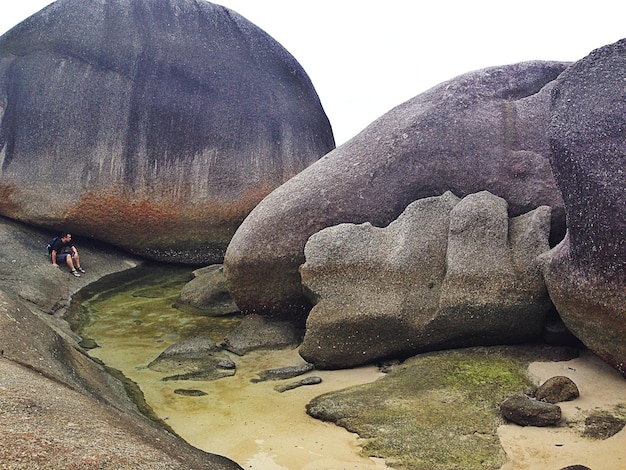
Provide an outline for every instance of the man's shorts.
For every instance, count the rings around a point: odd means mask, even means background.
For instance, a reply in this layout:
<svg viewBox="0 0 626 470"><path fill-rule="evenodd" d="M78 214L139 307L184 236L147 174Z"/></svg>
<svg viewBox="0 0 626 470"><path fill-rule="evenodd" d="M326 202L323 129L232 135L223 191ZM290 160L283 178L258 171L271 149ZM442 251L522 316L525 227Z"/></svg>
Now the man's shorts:
<svg viewBox="0 0 626 470"><path fill-rule="evenodd" d="M67 261L67 257L72 255L69 253L60 253L62 254L57 254L56 258L57 264L60 263L66 263Z"/></svg>

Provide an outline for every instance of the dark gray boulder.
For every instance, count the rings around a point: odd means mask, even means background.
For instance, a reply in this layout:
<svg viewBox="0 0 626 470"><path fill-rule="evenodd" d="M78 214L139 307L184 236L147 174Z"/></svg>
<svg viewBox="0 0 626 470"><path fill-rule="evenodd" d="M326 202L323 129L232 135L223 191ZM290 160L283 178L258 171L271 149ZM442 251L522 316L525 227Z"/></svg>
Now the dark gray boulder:
<svg viewBox="0 0 626 470"><path fill-rule="evenodd" d="M229 315L238 312L238 308L232 299L228 291L223 273L223 269L222 265L211 265L193 271L194 278L186 284L182 289L179 298L176 302L176 307L181 308L192 307L194 312L213 317Z"/></svg>
<svg viewBox="0 0 626 470"><path fill-rule="evenodd" d="M218 379L235 375L236 365L222 349L219 345L210 339L201 337L194 337L171 345L162 352L158 357L148 364L148 368L155 371L170 374L162 379L166 381L173 380L200 380L205 381Z"/></svg>
<svg viewBox="0 0 626 470"><path fill-rule="evenodd" d="M526 396L521 395L512 397L503 402L501 406L501 413L504 418L516 424L523 426L535 426L539 427L552 426L556 425L561 419L561 410L559 406L554 404L532 399Z"/></svg>
<svg viewBox="0 0 626 470"><path fill-rule="evenodd" d="M540 337L544 318L551 307L537 257L549 249L550 209L544 206L509 220L506 200L485 192L469 195L461 200L448 191L443 196L421 199L409 205L399 217L383 229L368 224L343 224L325 229L311 236L305 247L305 262L300 269L304 289L314 305L307 319L305 336L299 354L318 368L345 368L392 357L408 357L419 352L480 345L507 344L531 341Z"/></svg>
<svg viewBox="0 0 626 470"><path fill-rule="evenodd" d="M550 403L556 403L573 400L579 397L580 393L576 384L569 378L565 376L556 376L549 379L538 388L535 394L536 399Z"/></svg>
<svg viewBox="0 0 626 470"><path fill-rule="evenodd" d="M280 393L304 386L312 385L316 385L322 382L322 378L315 376L311 376L297 381L285 384L281 384L274 387L274 390Z"/></svg>
<svg viewBox="0 0 626 470"><path fill-rule="evenodd" d="M222 344L223 348L238 355L242 356L251 351L267 349L275 349L294 348L298 346L302 339L302 332L296 328L291 323L284 321L279 321L267 318L257 315L247 315L237 327L227 335Z"/></svg>
<svg viewBox="0 0 626 470"><path fill-rule="evenodd" d="M626 376L626 242L626 148L624 136L626 131L626 89L624 85L624 71L626 67L626 39L596 50L573 65L556 80L552 96L552 117L548 128L552 152L551 161L557 183L563 194L567 218L568 233L564 241L547 256L544 274L551 298L566 326L590 349Z"/></svg>
<svg viewBox="0 0 626 470"><path fill-rule="evenodd" d="M472 72L443 83L388 112L347 143L336 149L274 191L253 210L236 233L227 250L224 265L230 292L240 309L261 314L289 317L293 321L304 321L310 305L302 295L298 268L304 261L304 245L311 235L327 227L343 223L371 223L375 226L386 226L400 214L409 203L421 198L440 195L449 190L461 197L486 189L508 202L510 216L517 216L543 205L553 208L553 242L560 240L565 230L563 203L549 167L549 145L544 131L549 115L550 84L568 65L552 62L528 62Z"/></svg>
<svg viewBox="0 0 626 470"><path fill-rule="evenodd" d="M145 257L163 261L199 264L220 263L232 234L254 206L272 190L335 147L331 128L310 80L299 64L282 46L257 27L230 9L201 0L107 0L95 2L59 0L0 37L0 214L38 226L67 230L108 242Z"/></svg>

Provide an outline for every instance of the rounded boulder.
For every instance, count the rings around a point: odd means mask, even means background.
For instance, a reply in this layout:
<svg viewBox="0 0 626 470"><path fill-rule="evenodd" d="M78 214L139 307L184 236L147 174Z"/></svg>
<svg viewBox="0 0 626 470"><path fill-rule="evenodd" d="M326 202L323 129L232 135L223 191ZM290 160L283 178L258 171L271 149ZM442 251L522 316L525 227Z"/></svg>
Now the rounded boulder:
<svg viewBox="0 0 626 470"><path fill-rule="evenodd" d="M310 236L324 228L344 223L370 223L379 228L388 225L413 201L451 191L460 197L486 190L507 201L510 217L523 214L543 205L552 207L552 240L557 243L565 232L563 201L554 181L549 164L549 147L545 132L548 117L551 83L568 65L555 62L527 62L471 72L441 84L394 108L348 142L329 153L266 197L249 215L233 237L226 254L224 265L230 293L241 310L276 316L286 316L302 323L310 305L303 296L298 268L304 261L304 247Z"/></svg>
<svg viewBox="0 0 626 470"><path fill-rule="evenodd" d="M13 28L0 38L0 214L41 227L63 229L98 239L154 260L198 264L221 262L229 239L252 208L272 190L334 148L333 132L309 77L295 59L273 38L238 14L222 6L199 0L107 0L95 2L59 0Z"/></svg>

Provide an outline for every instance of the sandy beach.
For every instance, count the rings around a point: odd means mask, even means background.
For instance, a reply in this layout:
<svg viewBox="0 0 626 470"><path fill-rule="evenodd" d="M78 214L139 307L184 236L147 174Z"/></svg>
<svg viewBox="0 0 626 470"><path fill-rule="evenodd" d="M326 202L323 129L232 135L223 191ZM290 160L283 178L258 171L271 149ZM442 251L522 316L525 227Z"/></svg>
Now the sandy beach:
<svg viewBox="0 0 626 470"><path fill-rule="evenodd" d="M305 413L305 406L311 399L324 393L376 380L383 375L374 366L340 371L314 371L308 374L322 377L322 384L302 387L281 393L274 390L278 382L269 381L251 384L250 380L257 377L256 371L303 363L296 350L256 352L237 358L238 370L236 376L211 382L162 382L162 375L140 366L125 370L125 374L141 385L148 403L181 437L196 447L231 458L246 469L265 470L296 470L383 469L388 468L382 459L369 459L359 455L359 437L338 426L311 418ZM585 412L612 408L619 404L626 404L626 381L615 371L590 353L585 352L579 358L564 362L532 363L528 369L538 384L556 375L567 375L578 385L581 396L573 401L560 404L564 416L559 426L550 428L521 427L513 424L501 425L498 430L498 435L509 460L501 470L556 470L574 464L586 465L593 470L618 470L626 468L626 429L606 440L594 440L582 437L579 431L584 421ZM116 349L103 348L91 352L110 364L122 363L130 356ZM173 393L176 388L201 390L208 394L200 397L187 397Z"/></svg>
<svg viewBox="0 0 626 470"><path fill-rule="evenodd" d="M206 451L223 455L237 462L245 469L272 470L294 470L383 469L388 468L381 459L368 459L358 455L359 439L357 435L347 432L344 428L309 417L305 411L306 404L317 395L372 381L384 375L374 366L338 371L314 371L306 375L322 377L322 383L298 388L281 393L273 389L279 383L297 381L301 377L280 382L270 381L251 384L250 380L258 377L256 371L304 363L295 350L253 352L237 359L238 371L235 376L211 382L195 381L162 382L163 375L146 368L122 368L125 374L140 385L147 401L158 415L183 438L192 445ZM131 358L134 363L138 359L137 355L106 347L90 352L110 364L119 367ZM208 395L197 397L181 396L173 392L177 389L203 390ZM145 356L146 363L152 358Z"/></svg>
<svg viewBox="0 0 626 470"><path fill-rule="evenodd" d="M619 404L626 405L626 381L616 371L588 352L584 352L579 358L564 362L532 363L528 369L540 384L554 376L567 376L577 384L581 397L570 402L558 403L562 410L562 419L559 426L550 428L522 427L512 424L507 424L499 427L498 434L509 460L501 470L557 470L573 464L585 465L593 470L617 470L626 469L626 428L605 441L581 437L579 430L584 422L584 414L592 410L608 410Z"/></svg>

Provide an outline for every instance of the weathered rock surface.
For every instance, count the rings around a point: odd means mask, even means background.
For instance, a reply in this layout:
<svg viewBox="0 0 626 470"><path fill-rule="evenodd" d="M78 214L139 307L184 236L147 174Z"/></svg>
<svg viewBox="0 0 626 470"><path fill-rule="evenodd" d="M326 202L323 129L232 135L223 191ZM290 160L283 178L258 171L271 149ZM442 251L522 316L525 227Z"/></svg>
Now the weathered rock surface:
<svg viewBox="0 0 626 470"><path fill-rule="evenodd" d="M183 287L179 298L175 304L182 309L186 306L191 306L203 315L212 316L222 316L232 314L238 312L238 308L232 299L228 291L224 277L222 265L213 265L198 269L193 272L194 278Z"/></svg>
<svg viewBox="0 0 626 470"><path fill-rule="evenodd" d="M561 410L559 406L551 403L535 400L523 395L511 397L501 404L501 412L503 417L516 424L523 426L533 426L541 427L557 425L561 418Z"/></svg>
<svg viewBox="0 0 626 470"><path fill-rule="evenodd" d="M231 295L241 310L303 321L311 305L302 296L298 267L304 262L304 247L309 237L324 228L342 223L371 223L376 226L385 226L397 217L409 203L421 198L440 195L449 190L462 197L485 189L508 201L510 216L517 216L543 205L553 208L553 242L559 241L565 230L563 203L549 167L549 147L545 132L548 117L551 82L566 68L567 64L550 62L529 62L471 72L441 84L395 108L380 118L351 140L333 151L274 191L255 208L237 231L227 250L224 265Z"/></svg>
<svg viewBox="0 0 626 470"><path fill-rule="evenodd" d="M171 374L162 380L214 380L235 375L236 365L221 348L211 339L200 337L195 337L173 344L167 348L154 360L148 364L149 369L156 371Z"/></svg>
<svg viewBox="0 0 626 470"><path fill-rule="evenodd" d="M238 465L225 458L203 452L189 445L142 415L126 395L123 385L87 356L78 345L79 338L71 331L62 317L71 295L87 284L105 275L134 266L140 261L134 258L77 238L77 242L87 274L75 279L66 269L56 269L51 266L45 247L51 235L0 217L0 323L0 386L2 390L0 430L0 461L8 468L89 468L94 467L176 469L238 469Z"/></svg>
<svg viewBox="0 0 626 470"><path fill-rule="evenodd" d="M265 370L258 373L258 379L251 379L251 382L255 383L270 380L282 380L302 375L313 370L314 366L308 362L304 364L295 366L290 366L274 369Z"/></svg>
<svg viewBox="0 0 626 470"><path fill-rule="evenodd" d="M611 411L603 410L596 411L585 418L585 423L582 435L585 437L595 439L608 439L622 430L626 425L626 417L622 408L621 413L615 413Z"/></svg>
<svg viewBox="0 0 626 470"><path fill-rule="evenodd" d="M299 64L280 44L238 14L219 5L197 0L110 0L94 2L59 0L6 33L0 40L0 214L38 226L67 230L99 239L155 260L201 264L220 262L232 234L254 206L272 190L335 147L331 128L310 80Z"/></svg>
<svg viewBox="0 0 626 470"><path fill-rule="evenodd" d="M485 192L470 195L461 200L449 192L442 196L422 199L410 204L400 216L386 228L379 228L368 224L343 224L325 229L311 236L305 248L306 263L301 266L303 287L315 305L308 317L304 339L299 351L302 358L320 368L344 368L392 357L407 357L423 351L479 345L506 344L533 340L541 335L543 321L551 306L543 280L537 256L549 249L550 209L542 206L529 213L509 219L506 200Z"/></svg>
<svg viewBox="0 0 626 470"><path fill-rule="evenodd" d="M577 386L570 378L563 376L556 376L549 379L538 388L535 394L535 399L555 404L561 402L574 400L580 396L580 393Z"/></svg>
<svg viewBox="0 0 626 470"><path fill-rule="evenodd" d="M274 390L280 393L304 386L312 385L316 385L322 382L322 378L315 376L311 376L297 381L285 384L281 384L274 387Z"/></svg>
<svg viewBox="0 0 626 470"><path fill-rule="evenodd" d="M296 328L291 323L284 321L277 321L257 315L246 315L238 326L227 335L222 345L227 350L239 355L244 355L249 352L256 350L269 349L294 348L298 346L302 339L302 332Z"/></svg>
<svg viewBox="0 0 626 470"><path fill-rule="evenodd" d="M520 394L533 384L527 374L528 363L536 361L570 360L573 351L562 348L548 348L536 346L508 346L498 347L461 349L421 354L389 367L385 376L371 383L319 395L306 405L307 413L315 418L334 423L360 435L364 454L382 456L399 468L414 469L499 469L506 463L506 457L496 431L501 421L498 407L508 396Z"/></svg>
<svg viewBox="0 0 626 470"><path fill-rule="evenodd" d="M201 390L193 389L176 389L175 388L174 393L183 396L191 396L196 397L205 396L208 394L207 393Z"/></svg>
<svg viewBox="0 0 626 470"><path fill-rule="evenodd" d="M626 66L626 39L601 48L572 65L555 83L552 101L552 118L548 129L552 151L551 163L565 202L568 230L567 238L546 257L545 278L552 299L561 317L569 329L590 349L626 376L626 242L626 151L624 136L626 127L624 73Z"/></svg>

